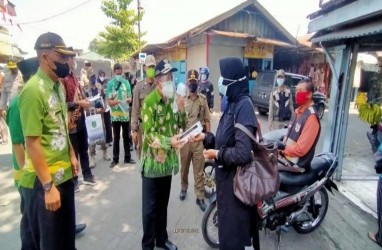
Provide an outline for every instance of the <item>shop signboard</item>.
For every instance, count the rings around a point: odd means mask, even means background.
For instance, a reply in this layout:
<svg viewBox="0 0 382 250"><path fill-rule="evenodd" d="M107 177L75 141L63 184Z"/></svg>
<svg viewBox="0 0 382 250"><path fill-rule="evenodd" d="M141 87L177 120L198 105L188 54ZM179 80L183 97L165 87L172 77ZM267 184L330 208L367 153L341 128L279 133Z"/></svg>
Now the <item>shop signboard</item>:
<svg viewBox="0 0 382 250"><path fill-rule="evenodd" d="M273 59L274 50L274 46L269 44L254 42L249 42L245 48L244 53L244 57L247 58L267 59Z"/></svg>

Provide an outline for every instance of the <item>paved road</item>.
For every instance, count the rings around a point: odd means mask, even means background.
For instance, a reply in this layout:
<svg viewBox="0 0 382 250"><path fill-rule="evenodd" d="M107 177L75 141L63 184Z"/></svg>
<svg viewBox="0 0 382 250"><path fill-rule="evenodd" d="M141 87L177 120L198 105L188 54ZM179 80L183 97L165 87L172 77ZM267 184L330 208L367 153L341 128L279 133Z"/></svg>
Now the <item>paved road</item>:
<svg viewBox="0 0 382 250"><path fill-rule="evenodd" d="M142 235L141 210L141 180L138 167L130 165L120 165L112 169L108 168L109 163L102 160L100 151L97 156L98 161L94 173L97 178L98 183L95 187L80 185L80 192L76 195L77 217L78 222L85 222L88 226L85 232L77 238L77 248L86 250L123 249L140 249L140 243ZM371 250L380 248L369 240L366 235L368 230L376 230L377 222L373 217L362 211L339 193L335 193L335 197L331 194L328 214L321 227L313 233L305 235L299 235L291 228L288 233L283 233L281 249L311 250L328 249L356 249ZM200 228L203 214L195 204L195 196L192 189L189 190L187 199L181 203L178 198L180 187L180 180L178 174L173 178L168 213L168 229L170 239L178 245L179 249L210 249L203 239ZM11 171L9 167L11 161L9 144L8 146L0 146L0 249L9 250L20 249L18 230L19 230L19 200L17 191L13 187ZM277 249L277 238L274 233L266 234L260 232L262 249ZM180 229L190 229L193 233L182 233ZM218 118L214 117L213 127L216 127ZM190 173L190 187L193 186L192 175Z"/></svg>

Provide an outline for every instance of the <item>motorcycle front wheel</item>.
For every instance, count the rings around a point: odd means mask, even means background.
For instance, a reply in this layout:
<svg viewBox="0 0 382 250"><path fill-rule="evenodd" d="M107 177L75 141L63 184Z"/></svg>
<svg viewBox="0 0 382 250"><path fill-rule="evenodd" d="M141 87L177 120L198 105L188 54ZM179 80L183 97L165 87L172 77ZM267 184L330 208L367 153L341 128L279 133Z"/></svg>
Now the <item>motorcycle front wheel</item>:
<svg viewBox="0 0 382 250"><path fill-rule="evenodd" d="M218 218L217 203L218 202L214 201L208 207L204 214L202 221L202 234L204 239L209 246L213 248L219 248L218 226Z"/></svg>
<svg viewBox="0 0 382 250"><path fill-rule="evenodd" d="M327 190L323 187L315 193L307 202L308 204L308 208L306 214L301 215L302 218L298 218L297 222L295 222L293 226L296 231L301 234L306 234L312 232L320 226L326 215L328 208L329 201L328 196Z"/></svg>

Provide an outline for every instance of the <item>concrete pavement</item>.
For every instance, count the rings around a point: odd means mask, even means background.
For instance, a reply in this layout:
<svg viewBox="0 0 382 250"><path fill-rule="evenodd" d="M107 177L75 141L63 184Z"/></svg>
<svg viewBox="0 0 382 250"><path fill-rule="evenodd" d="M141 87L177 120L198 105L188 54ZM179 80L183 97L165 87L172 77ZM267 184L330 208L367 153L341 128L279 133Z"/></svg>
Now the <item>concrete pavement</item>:
<svg viewBox="0 0 382 250"><path fill-rule="evenodd" d="M112 169L108 167L110 162L103 161L101 151L97 151L97 167L93 170L98 182L96 186L80 185L80 192L76 194L77 218L78 223L87 223L88 227L77 239L77 248L86 250L121 249L139 249L142 235L141 208L141 177L137 166L122 164ZM304 235L299 235L291 228L288 233L283 233L281 249L309 249L314 250L325 249L380 249L377 245L370 241L366 235L368 231L376 230L377 222L375 218L359 208L337 191L334 196L329 193L330 201L328 213L325 220L318 230L310 234ZM171 194L168 211L168 231L170 240L177 244L180 249L210 249L203 239L200 228L203 214L195 203L196 196L193 191L193 177L190 173L190 187L186 200L181 202L178 197L180 189L179 174L173 177ZM20 249L19 231L19 197L17 192L13 187L11 167L10 145L0 146L0 249L9 250ZM266 234L260 231L262 249L277 249L277 238L274 233ZM216 129L218 117L214 115L212 127ZM264 118L260 118L264 128L266 127Z"/></svg>

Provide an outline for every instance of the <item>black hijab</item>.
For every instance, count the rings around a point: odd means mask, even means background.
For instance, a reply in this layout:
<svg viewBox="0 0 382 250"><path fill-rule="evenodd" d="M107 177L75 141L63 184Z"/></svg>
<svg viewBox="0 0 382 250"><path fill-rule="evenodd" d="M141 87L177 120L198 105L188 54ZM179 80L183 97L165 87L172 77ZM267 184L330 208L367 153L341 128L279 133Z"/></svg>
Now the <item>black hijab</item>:
<svg viewBox="0 0 382 250"><path fill-rule="evenodd" d="M242 81L238 81L229 86L226 93L228 102L230 103L238 101L241 97L245 95L249 95L249 91L248 80L247 78L243 79L246 74L244 66L242 61L240 58L232 57L227 57L229 58L224 58L220 60L220 68L221 76L224 78L223 85L227 85L233 82L225 79L236 80L242 79Z"/></svg>
<svg viewBox="0 0 382 250"><path fill-rule="evenodd" d="M30 58L19 62L17 63L18 69L21 71L23 78L25 84L29 79L31 77L37 72L39 66L39 62L37 57L33 57L35 58Z"/></svg>

